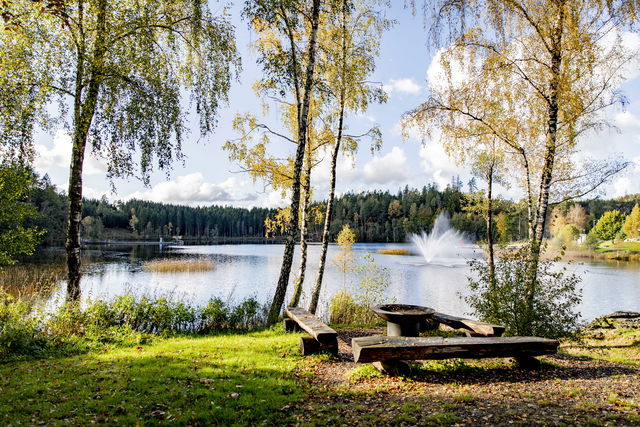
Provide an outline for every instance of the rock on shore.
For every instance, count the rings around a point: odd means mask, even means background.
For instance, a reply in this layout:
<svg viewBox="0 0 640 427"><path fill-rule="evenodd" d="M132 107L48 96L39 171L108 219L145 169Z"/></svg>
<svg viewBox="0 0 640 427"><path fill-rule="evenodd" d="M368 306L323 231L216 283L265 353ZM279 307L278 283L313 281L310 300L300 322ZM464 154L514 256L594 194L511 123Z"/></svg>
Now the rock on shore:
<svg viewBox="0 0 640 427"><path fill-rule="evenodd" d="M631 311L616 311L616 312L603 316L597 318L586 327L585 330L608 329L640 329L640 313Z"/></svg>

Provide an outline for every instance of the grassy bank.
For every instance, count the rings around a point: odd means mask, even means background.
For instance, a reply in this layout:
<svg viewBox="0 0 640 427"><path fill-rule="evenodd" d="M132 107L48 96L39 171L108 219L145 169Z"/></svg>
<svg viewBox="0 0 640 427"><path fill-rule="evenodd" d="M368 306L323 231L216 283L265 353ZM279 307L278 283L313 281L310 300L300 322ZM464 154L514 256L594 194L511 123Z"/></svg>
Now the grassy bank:
<svg viewBox="0 0 640 427"><path fill-rule="evenodd" d="M285 334L278 329L244 334L226 334L209 337L188 337L158 340L151 345L147 345L101 351L77 356L43 360L0 364L0 425L37 424L74 424L85 425L96 422L115 424L154 423L164 420L180 424L283 424L287 418L287 406L301 398L302 392L297 383L297 368L301 359L297 348L298 334Z"/></svg>
<svg viewBox="0 0 640 427"><path fill-rule="evenodd" d="M524 371L514 368L507 359L432 361L417 368L407 377L386 377L367 365L356 364L349 360L348 335L342 336L340 357L300 357L297 345L300 333L287 334L279 328L245 333L237 332L206 336L156 338L153 343L122 348L107 348L81 355L0 364L0 424L84 425L96 422L112 424L245 425L321 425L334 424L399 425L505 424L512 423L551 425L574 424L604 425L615 423L626 425L640 422L638 395L640 371L632 365L598 361L606 357L597 352L585 357L574 357L566 353L546 358L541 371Z"/></svg>

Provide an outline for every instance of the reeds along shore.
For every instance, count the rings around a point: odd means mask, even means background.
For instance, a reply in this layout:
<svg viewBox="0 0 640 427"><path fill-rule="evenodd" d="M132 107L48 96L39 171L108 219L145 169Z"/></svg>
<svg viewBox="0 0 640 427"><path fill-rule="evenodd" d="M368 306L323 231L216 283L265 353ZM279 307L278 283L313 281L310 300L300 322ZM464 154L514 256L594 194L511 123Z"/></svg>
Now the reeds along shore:
<svg viewBox="0 0 640 427"><path fill-rule="evenodd" d="M210 271L215 269L215 265L212 261L204 259L159 259L157 260L149 261L144 263L143 268L148 271L161 273L184 272L201 272Z"/></svg>
<svg viewBox="0 0 640 427"><path fill-rule="evenodd" d="M66 266L63 264L37 264L20 264L5 266L0 269L0 292L4 292L15 297L26 297L45 294L56 286L60 280L66 279Z"/></svg>
<svg viewBox="0 0 640 427"><path fill-rule="evenodd" d="M410 255L410 254L409 250L405 249L380 249L376 252L379 254L390 255Z"/></svg>

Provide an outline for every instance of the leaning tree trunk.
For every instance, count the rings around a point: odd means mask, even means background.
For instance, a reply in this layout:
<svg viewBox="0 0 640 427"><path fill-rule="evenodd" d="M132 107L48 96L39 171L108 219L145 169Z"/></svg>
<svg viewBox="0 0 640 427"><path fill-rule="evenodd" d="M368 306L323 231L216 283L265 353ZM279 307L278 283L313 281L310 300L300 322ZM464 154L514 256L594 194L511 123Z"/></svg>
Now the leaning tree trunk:
<svg viewBox="0 0 640 427"><path fill-rule="evenodd" d="M311 154L309 149L307 155L305 171L305 177L303 187L304 194L301 224L300 231L300 262L298 275L295 282L294 291L289 306L296 307L299 303L305 278L307 259L307 250L308 246L307 241L310 203L311 199L311 187L310 183L311 167Z"/></svg>
<svg viewBox="0 0 640 427"><path fill-rule="evenodd" d="M291 210L291 215L287 230L287 236L281 270L273 300L271 304L267 319L267 324L274 324L278 319L285 297L289 281L295 246L295 238L298 219L298 213L300 198L300 181L303 161L307 139L307 134L309 107L312 88L316 56L316 45L320 11L320 0L313 0L313 6L311 18L312 26L308 49L308 56L302 104L298 120L298 142L295 159L292 183Z"/></svg>
<svg viewBox="0 0 640 427"><path fill-rule="evenodd" d="M323 228L321 252L318 271L309 307L309 312L316 314L318 304L326 261L329 239L329 234L332 218L335 195L336 173L337 158L339 153L342 136L342 132L344 111L344 107L342 106L339 120L338 135L332 153L330 171L330 183L329 194L325 214L325 219Z"/></svg>
<svg viewBox="0 0 640 427"><path fill-rule="evenodd" d="M83 93L85 73L85 54L84 50L79 50L77 59L75 88L73 142L68 191L69 202L67 232L65 244L68 273L67 296L68 300L73 301L78 300L80 295L81 264L80 253L80 227L82 211L82 174L86 145L92 120L96 109L102 76L101 68L106 48L103 40L106 33L106 16L107 0L101 0L98 4L96 42L93 50L88 87L86 95L83 100ZM82 22L82 7L79 9L79 21Z"/></svg>

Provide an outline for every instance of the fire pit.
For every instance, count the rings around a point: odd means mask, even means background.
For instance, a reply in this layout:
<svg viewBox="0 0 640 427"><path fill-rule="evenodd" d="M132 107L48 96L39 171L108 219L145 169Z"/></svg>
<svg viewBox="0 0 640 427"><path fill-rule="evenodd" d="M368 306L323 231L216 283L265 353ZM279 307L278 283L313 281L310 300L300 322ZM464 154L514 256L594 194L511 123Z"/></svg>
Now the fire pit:
<svg viewBox="0 0 640 427"><path fill-rule="evenodd" d="M383 319L387 321L387 336L402 336L415 337L419 336L420 324L432 315L435 311L434 309L421 306L401 304L387 304L376 306L372 308L373 312Z"/></svg>

